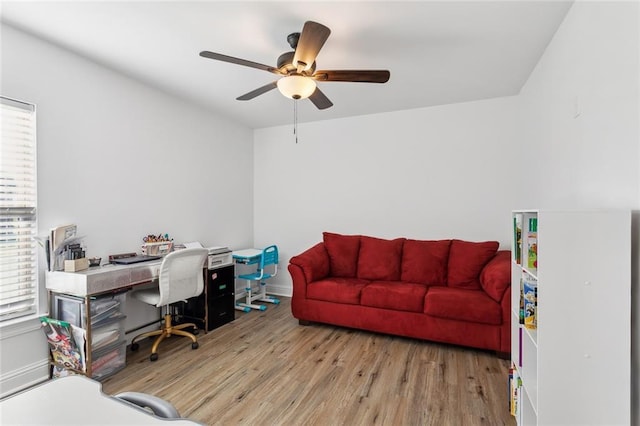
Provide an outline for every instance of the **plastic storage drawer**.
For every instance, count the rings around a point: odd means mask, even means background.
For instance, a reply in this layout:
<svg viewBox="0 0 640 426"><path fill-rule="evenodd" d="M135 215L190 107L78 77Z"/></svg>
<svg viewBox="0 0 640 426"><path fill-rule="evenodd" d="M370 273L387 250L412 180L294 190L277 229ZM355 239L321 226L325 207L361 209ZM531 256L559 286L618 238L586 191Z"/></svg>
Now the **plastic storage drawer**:
<svg viewBox="0 0 640 426"><path fill-rule="evenodd" d="M114 345L111 345L97 351L92 352L92 377L99 380L107 377L126 367L126 341L121 341Z"/></svg>
<svg viewBox="0 0 640 426"><path fill-rule="evenodd" d="M66 295L55 294L53 306L55 318L69 323L82 328L86 328L85 317L85 306L83 298ZM96 327L100 326L101 322L124 317L123 309L125 293L114 296L110 295L94 299L90 301L91 321L92 327Z"/></svg>
<svg viewBox="0 0 640 426"><path fill-rule="evenodd" d="M93 325L91 334L92 340L92 351L98 351L112 344L121 340L124 335L124 315L122 317L101 322L100 325Z"/></svg>

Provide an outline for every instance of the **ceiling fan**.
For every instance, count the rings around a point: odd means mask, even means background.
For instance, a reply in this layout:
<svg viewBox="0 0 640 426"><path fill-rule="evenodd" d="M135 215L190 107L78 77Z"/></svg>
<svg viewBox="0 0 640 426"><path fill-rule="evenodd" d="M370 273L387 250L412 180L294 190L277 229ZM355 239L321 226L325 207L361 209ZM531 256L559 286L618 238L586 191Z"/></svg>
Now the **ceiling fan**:
<svg viewBox="0 0 640 426"><path fill-rule="evenodd" d="M318 109L325 109L334 105L317 86L316 81L327 82L350 82L385 83L390 79L390 72L386 70L316 70L316 57L329 36L331 31L327 26L311 21L306 21L301 33L293 33L288 36L287 40L293 51L286 52L279 56L276 67L266 65L217 53L206 51L200 52L200 56L212 59L264 70L280 76L281 78L236 98L243 101L252 99L277 87L283 95L295 100L309 98Z"/></svg>

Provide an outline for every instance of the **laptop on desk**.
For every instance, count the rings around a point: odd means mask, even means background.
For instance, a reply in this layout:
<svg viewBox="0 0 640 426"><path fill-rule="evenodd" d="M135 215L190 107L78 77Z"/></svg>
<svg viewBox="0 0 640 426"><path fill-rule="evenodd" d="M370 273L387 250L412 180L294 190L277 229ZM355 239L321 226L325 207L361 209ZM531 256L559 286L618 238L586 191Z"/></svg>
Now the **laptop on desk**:
<svg viewBox="0 0 640 426"><path fill-rule="evenodd" d="M126 265L155 260L161 259L161 256L145 255L135 255L137 256L125 257L111 260L111 263L122 265Z"/></svg>

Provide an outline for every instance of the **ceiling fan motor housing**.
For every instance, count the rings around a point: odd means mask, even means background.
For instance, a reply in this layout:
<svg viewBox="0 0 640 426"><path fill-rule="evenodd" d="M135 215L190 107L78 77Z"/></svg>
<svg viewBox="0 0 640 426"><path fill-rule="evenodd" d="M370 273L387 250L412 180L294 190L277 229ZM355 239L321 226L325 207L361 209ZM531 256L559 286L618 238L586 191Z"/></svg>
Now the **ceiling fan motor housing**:
<svg viewBox="0 0 640 426"><path fill-rule="evenodd" d="M287 37L287 41L292 49L296 50L298 43L298 41L300 37L301 32L296 32L289 34Z"/></svg>
<svg viewBox="0 0 640 426"><path fill-rule="evenodd" d="M277 62L277 68L285 74L289 74L297 71L297 67L293 65L293 60L295 53L294 51L290 51L282 54L278 57ZM316 66L315 60L314 62L309 70L304 72L306 75L311 76L315 72Z"/></svg>

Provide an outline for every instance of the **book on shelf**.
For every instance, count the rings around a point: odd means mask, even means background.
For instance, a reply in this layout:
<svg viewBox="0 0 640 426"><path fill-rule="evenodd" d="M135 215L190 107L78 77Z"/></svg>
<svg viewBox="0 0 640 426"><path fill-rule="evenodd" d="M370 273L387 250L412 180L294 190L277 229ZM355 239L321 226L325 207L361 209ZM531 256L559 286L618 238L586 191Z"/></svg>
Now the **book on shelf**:
<svg viewBox="0 0 640 426"><path fill-rule="evenodd" d="M524 280L521 276L520 281L519 302L519 322L520 324L524 324L525 314L525 310L524 289Z"/></svg>
<svg viewBox="0 0 640 426"><path fill-rule="evenodd" d="M528 276L523 278L524 296L524 326L529 329L537 329L537 281Z"/></svg>
<svg viewBox="0 0 640 426"><path fill-rule="evenodd" d="M523 338L522 337L523 331L522 327L518 327L518 361L519 367L522 367L523 342Z"/></svg>
<svg viewBox="0 0 640 426"><path fill-rule="evenodd" d="M523 247L522 242L522 234L523 214L518 213L514 215L513 221L514 230L513 228L514 244L514 259L517 264L522 265L522 251Z"/></svg>
<svg viewBox="0 0 640 426"><path fill-rule="evenodd" d="M513 385L514 367L512 366L508 371L508 395L509 395L508 399L509 403L509 409L512 414L512 403L513 391L512 389Z"/></svg>
<svg viewBox="0 0 640 426"><path fill-rule="evenodd" d="M512 416L517 417L519 412L519 396L521 388L522 383L517 370L513 364L509 371L509 411Z"/></svg>
<svg viewBox="0 0 640 426"><path fill-rule="evenodd" d="M527 245L528 250L527 257L527 265L528 269L533 270L537 269L537 217L531 217L528 222Z"/></svg>

